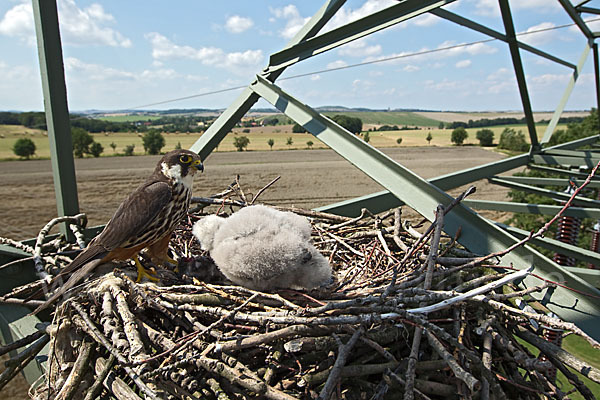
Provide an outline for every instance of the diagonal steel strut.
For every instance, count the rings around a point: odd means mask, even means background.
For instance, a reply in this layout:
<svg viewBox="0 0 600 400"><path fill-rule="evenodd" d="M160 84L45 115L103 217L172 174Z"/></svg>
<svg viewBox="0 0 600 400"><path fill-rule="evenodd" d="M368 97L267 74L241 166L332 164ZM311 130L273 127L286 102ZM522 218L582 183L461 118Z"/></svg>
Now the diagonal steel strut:
<svg viewBox="0 0 600 400"><path fill-rule="evenodd" d="M453 199L435 186L429 183L370 145L288 94L278 87L264 78L257 76L257 81L250 85L250 89L309 131L316 137L391 192L395 196L431 221L435 219L434 212L438 204L449 204ZM600 317L600 292L580 278L562 268L529 246L520 246L501 259L502 265L511 265L520 269L534 265L536 273L546 279L565 282L567 286L584 293L590 293L598 297L574 296L573 292L561 287L545 292L543 301L548 308L566 320L572 321L595 338L600 339L600 333L597 329L597 322ZM459 242L473 252L481 254L488 254L506 249L519 240L487 221L460 203L445 218L444 232L452 236L461 230ZM540 280L530 276L522 282L526 286L538 284Z"/></svg>

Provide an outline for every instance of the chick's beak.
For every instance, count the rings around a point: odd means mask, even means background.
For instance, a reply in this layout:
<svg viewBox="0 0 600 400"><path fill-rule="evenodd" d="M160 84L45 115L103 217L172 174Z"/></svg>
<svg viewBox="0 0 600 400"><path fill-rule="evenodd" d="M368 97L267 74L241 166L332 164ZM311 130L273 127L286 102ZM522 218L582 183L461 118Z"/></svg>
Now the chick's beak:
<svg viewBox="0 0 600 400"><path fill-rule="evenodd" d="M197 160L192 163L192 166L198 170L198 171L202 172L204 171L204 167L201 161L199 160Z"/></svg>

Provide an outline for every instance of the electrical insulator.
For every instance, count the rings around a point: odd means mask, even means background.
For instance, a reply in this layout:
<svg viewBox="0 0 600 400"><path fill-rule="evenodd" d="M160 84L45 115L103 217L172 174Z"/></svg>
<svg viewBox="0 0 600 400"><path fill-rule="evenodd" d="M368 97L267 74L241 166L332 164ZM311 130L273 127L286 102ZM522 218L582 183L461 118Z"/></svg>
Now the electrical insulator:
<svg viewBox="0 0 600 400"><path fill-rule="evenodd" d="M590 250L597 253L600 253L600 221L593 226L592 238L591 241ZM589 263L589 268L596 269L600 269L600 266Z"/></svg>

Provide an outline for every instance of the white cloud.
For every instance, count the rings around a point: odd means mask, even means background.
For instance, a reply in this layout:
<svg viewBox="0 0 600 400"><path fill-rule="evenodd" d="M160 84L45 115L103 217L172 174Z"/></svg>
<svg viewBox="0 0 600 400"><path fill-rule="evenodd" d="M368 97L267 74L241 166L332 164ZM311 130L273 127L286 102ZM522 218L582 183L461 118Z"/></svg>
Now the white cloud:
<svg viewBox="0 0 600 400"><path fill-rule="evenodd" d="M225 24L225 29L231 33L238 34L243 32L251 28L254 24L253 20L249 18L238 16L240 15L235 15L228 18Z"/></svg>
<svg viewBox="0 0 600 400"><path fill-rule="evenodd" d="M321 77L318 73L317 75L312 75L310 78L311 81L316 81L321 79Z"/></svg>
<svg viewBox="0 0 600 400"><path fill-rule="evenodd" d="M545 86L564 85L568 82L572 75L570 74L544 74L536 76L530 78L530 82L534 85L539 86Z"/></svg>
<svg viewBox="0 0 600 400"><path fill-rule="evenodd" d="M65 60L65 68L67 72L67 77L69 77L69 73L80 74L85 75L88 79L97 81L112 80L136 80L137 75L131 72L116 69L97 64L86 63L74 57L67 57Z"/></svg>
<svg viewBox="0 0 600 400"><path fill-rule="evenodd" d="M326 65L327 69L342 68L348 65L345 61L341 60L336 60L338 61L331 62Z"/></svg>
<svg viewBox="0 0 600 400"><path fill-rule="evenodd" d="M32 42L34 41L34 32L33 28L34 24L32 6L30 2L19 4L8 10L0 22L0 33L9 36L26 38Z"/></svg>
<svg viewBox="0 0 600 400"><path fill-rule="evenodd" d="M145 35L146 39L150 41L152 48L152 55L155 60L178 59L188 59L200 61L202 64L207 65L226 68L240 72L245 69L250 68L254 69L264 61L262 50L247 50L243 52L239 52L225 53L222 49L214 47L207 47L195 48L187 45L181 46L174 43L164 36L156 32L152 32Z"/></svg>
<svg viewBox="0 0 600 400"><path fill-rule="evenodd" d="M291 4L281 8L269 8L271 13L278 19L283 19L287 21L285 26L280 32L281 36L287 39L291 39L306 23L310 18L309 16L305 18L301 16L296 6Z"/></svg>
<svg viewBox="0 0 600 400"><path fill-rule="evenodd" d="M381 53L382 49L381 45L377 45L369 46L367 40L362 39L348 43L341 47L338 53L342 56L362 57L373 56L377 55Z"/></svg>
<svg viewBox="0 0 600 400"><path fill-rule="evenodd" d="M462 86L459 82L455 81L451 81L445 78L441 81L437 82L433 80L428 80L424 82L426 89L438 91L451 90L456 90Z"/></svg>
<svg viewBox="0 0 600 400"><path fill-rule="evenodd" d="M433 14L427 13L419 16L418 16L412 20L415 25L423 27L429 27L436 24L439 20L439 18Z"/></svg>
<svg viewBox="0 0 600 400"><path fill-rule="evenodd" d="M408 72L414 72L420 70L420 67L413 65L406 65L403 69L403 71Z"/></svg>
<svg viewBox="0 0 600 400"><path fill-rule="evenodd" d="M105 45L119 47L131 47L133 42L117 31L103 25L116 22L114 17L104 11L102 5L95 3L84 9L79 8L74 0L58 0L58 6L61 34L64 42L73 45ZM31 3L20 3L8 10L0 22L0 34L19 38L33 45L35 36L34 29L33 13Z"/></svg>
<svg viewBox="0 0 600 400"><path fill-rule="evenodd" d="M358 9L352 9L349 7L342 7L325 27L326 31L346 24L367 16L396 4L398 2L394 0L367 0Z"/></svg>
<svg viewBox="0 0 600 400"><path fill-rule="evenodd" d="M506 68L500 68L490 74L486 78L487 88L487 92L493 94L499 94L504 93L513 92L517 89L516 80L512 71Z"/></svg>
<svg viewBox="0 0 600 400"><path fill-rule="evenodd" d="M544 22L530 27L517 38L523 42L527 43L531 45L536 46L556 41L564 38L564 35L560 35L558 32L551 30L547 30L555 27L556 25L550 22ZM541 30L545 30L541 32L535 32Z"/></svg>
<svg viewBox="0 0 600 400"><path fill-rule="evenodd" d="M514 1L510 3L511 11L527 10L532 9L536 10L536 12L553 13L562 10L562 8L559 4L559 2L543 0L529 0L525 1ZM497 0L470 0L469 2L474 4L476 14L484 16L500 16L500 9Z"/></svg>
<svg viewBox="0 0 600 400"><path fill-rule="evenodd" d="M165 68L147 69L140 72L135 72L118 69L99 64L87 63L75 57L67 57L65 60L65 68L68 73L66 77L75 79L82 78L102 82L120 82L129 81L150 82L180 79L185 79L191 81L205 81L207 77L194 75L181 75L174 70L169 68Z"/></svg>
<svg viewBox="0 0 600 400"><path fill-rule="evenodd" d="M469 67L472 63L472 61L467 59L466 60L462 60L458 62L455 64L456 68L465 68Z"/></svg>

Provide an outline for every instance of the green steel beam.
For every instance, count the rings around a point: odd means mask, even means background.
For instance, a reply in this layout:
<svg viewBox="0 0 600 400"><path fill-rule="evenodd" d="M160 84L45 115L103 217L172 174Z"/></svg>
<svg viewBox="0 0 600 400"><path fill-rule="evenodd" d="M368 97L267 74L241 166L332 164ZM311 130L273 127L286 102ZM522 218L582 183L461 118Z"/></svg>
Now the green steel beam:
<svg viewBox="0 0 600 400"><path fill-rule="evenodd" d="M58 216L75 215L79 213L79 209L70 125L61 44L57 11L56 0L33 0L33 10L36 32L45 110L54 182ZM65 225L61 223L61 232L71 238L71 233Z"/></svg>
<svg viewBox="0 0 600 400"><path fill-rule="evenodd" d="M533 170L537 170L550 173L557 174L565 175L571 177L581 178L582 179L586 179L589 174L583 172L567 170L563 169L544 166L540 165L530 164L529 163L528 168ZM600 178L596 176L592 177L592 181L596 180L600 180Z"/></svg>
<svg viewBox="0 0 600 400"><path fill-rule="evenodd" d="M553 239L546 237L538 237L540 238L533 239L531 243L560 254L571 257L589 264L600 265L600 253L585 249ZM529 236L530 232L503 224L495 222L495 224L508 232L517 238L522 239ZM596 272L600 275L600 269Z"/></svg>
<svg viewBox="0 0 600 400"><path fill-rule="evenodd" d="M438 7L454 2L456 0L406 0L396 5L374 13L335 29L272 54L270 59L268 72L272 72L289 66L300 61L322 53L357 39L430 11Z"/></svg>
<svg viewBox="0 0 600 400"><path fill-rule="evenodd" d="M502 179L506 181L520 183L530 185L555 186L559 186L565 188L570 184L571 180L566 178L542 178L519 176L497 176L493 177ZM589 188L600 188L600 181L592 181L586 186ZM581 184L583 182L573 179L573 183L577 185Z"/></svg>
<svg viewBox="0 0 600 400"><path fill-rule="evenodd" d="M581 13L586 13L600 15L600 9L591 7L577 7L577 11Z"/></svg>
<svg viewBox="0 0 600 400"><path fill-rule="evenodd" d="M310 132L320 140L430 221L435 219L434 211L439 204L449 204L453 199L437 187L429 183L370 145L283 91L283 90L262 77L257 76L257 80L251 87L256 93ZM600 339L600 327L597 322L600 317L600 292L583 280L562 268L529 246L523 246L516 248L502 258L501 263L519 268L535 267L535 272L544 278L564 282L570 287L581 292L589 293L596 297L581 296L575 297L573 293L561 287L555 289L544 299L540 298L549 309L565 319L573 322L593 337ZM517 239L484 219L460 203L445 217L444 231L452 237L461 229L459 242L474 253L485 254L504 250L515 244ZM539 279L529 276L522 281L525 286L539 284Z"/></svg>
<svg viewBox="0 0 600 400"><path fill-rule="evenodd" d="M464 200L463 203L468 207L477 210L486 210L507 212L533 214L550 215L555 215L561 210L562 206L507 202L501 201L471 200ZM570 207L565 211L564 215L582 218L600 219L600 210L595 208L590 208Z"/></svg>
<svg viewBox="0 0 600 400"><path fill-rule="evenodd" d="M544 133L541 143L542 145L549 142L567 103L574 88L576 82L581 73L581 72L586 61L590 50L590 43L586 43L586 46L579 60L575 70L572 73L562 96Z"/></svg>
<svg viewBox="0 0 600 400"><path fill-rule="evenodd" d="M451 12L444 9L438 8L429 12L441 18L442 18L471 29L508 43L509 41L506 35L494 30ZM577 69L576 65L547 53L527 44L517 40L516 43L518 47L522 49L547 59L570 68L573 69Z"/></svg>
<svg viewBox="0 0 600 400"><path fill-rule="evenodd" d="M575 166L583 166L588 168L592 168L600 161L600 157L585 157L565 156L546 154L532 154L532 160L534 163L550 165Z"/></svg>
<svg viewBox="0 0 600 400"><path fill-rule="evenodd" d="M596 96L596 108L597 112L600 112L600 57L597 43L594 42L592 46L593 51L594 71L594 77ZM600 117L598 121L599 126L597 127L600 133Z"/></svg>
<svg viewBox="0 0 600 400"><path fill-rule="evenodd" d="M499 4L503 22L505 29L507 41L519 90L524 113L526 119L531 146L531 150L537 150L539 146L536 130L535 122L532 111L530 99L527 87L526 78L523 68L520 53L508 0L499 0Z"/></svg>
<svg viewBox="0 0 600 400"><path fill-rule="evenodd" d="M592 0L581 0L576 4L572 5L579 11L579 8L583 7L586 4Z"/></svg>
<svg viewBox="0 0 600 400"><path fill-rule="evenodd" d="M443 190L449 190L482 179L486 178L492 175L501 173L527 164L529 160L529 154L523 154L502 160L432 178L428 182ZM345 216L354 217L360 215L362 209L366 208L373 213L380 213L396 207L402 206L404 203L388 191L380 191L378 192L317 208L317 211L327 212Z"/></svg>
<svg viewBox="0 0 600 400"><path fill-rule="evenodd" d="M583 158L591 158L600 156L600 152L597 150L592 150L588 149L582 150L577 150L555 149L548 149L541 152L540 154L558 156L578 157Z"/></svg>
<svg viewBox="0 0 600 400"><path fill-rule="evenodd" d="M490 183L509 188L550 198L561 201L567 201L571 196L568 194L563 192L559 192L543 188L536 187L525 184L513 182L499 178L492 177L488 179ZM600 208L600 201L587 198L580 196L576 196L573 201L573 205L583 207L594 208Z"/></svg>
<svg viewBox="0 0 600 400"><path fill-rule="evenodd" d="M440 176L429 180L429 182L446 191L501 173L526 165L532 169L537 169L555 173L569 174L569 172L559 169L529 164L530 157L527 153L516 156ZM361 209L366 208L375 214L405 204L387 191L380 191L375 193L317 208L316 210L354 217L360 215ZM592 144L599 140L597 135L553 146L547 149L571 149ZM587 174L572 171L571 175L586 179Z"/></svg>
<svg viewBox="0 0 600 400"><path fill-rule="evenodd" d="M573 267L562 267L567 271L571 272L587 282L591 285L597 288L600 288L600 270L596 269L583 268Z"/></svg>
<svg viewBox="0 0 600 400"><path fill-rule="evenodd" d="M585 22L581 17L574 6L571 4L570 0L558 0L563 7L567 13L582 32L589 40L593 39L593 35Z"/></svg>
<svg viewBox="0 0 600 400"><path fill-rule="evenodd" d="M219 144L227 134L235 125L250 109L260 98L250 89L246 88L238 97L217 119L197 141L191 146L190 150L198 153L204 161L209 155ZM290 41L285 48L292 47L313 36L333 17L346 0L328 0L319 10ZM283 69L266 74L267 79L274 82L284 71L284 69Z"/></svg>

